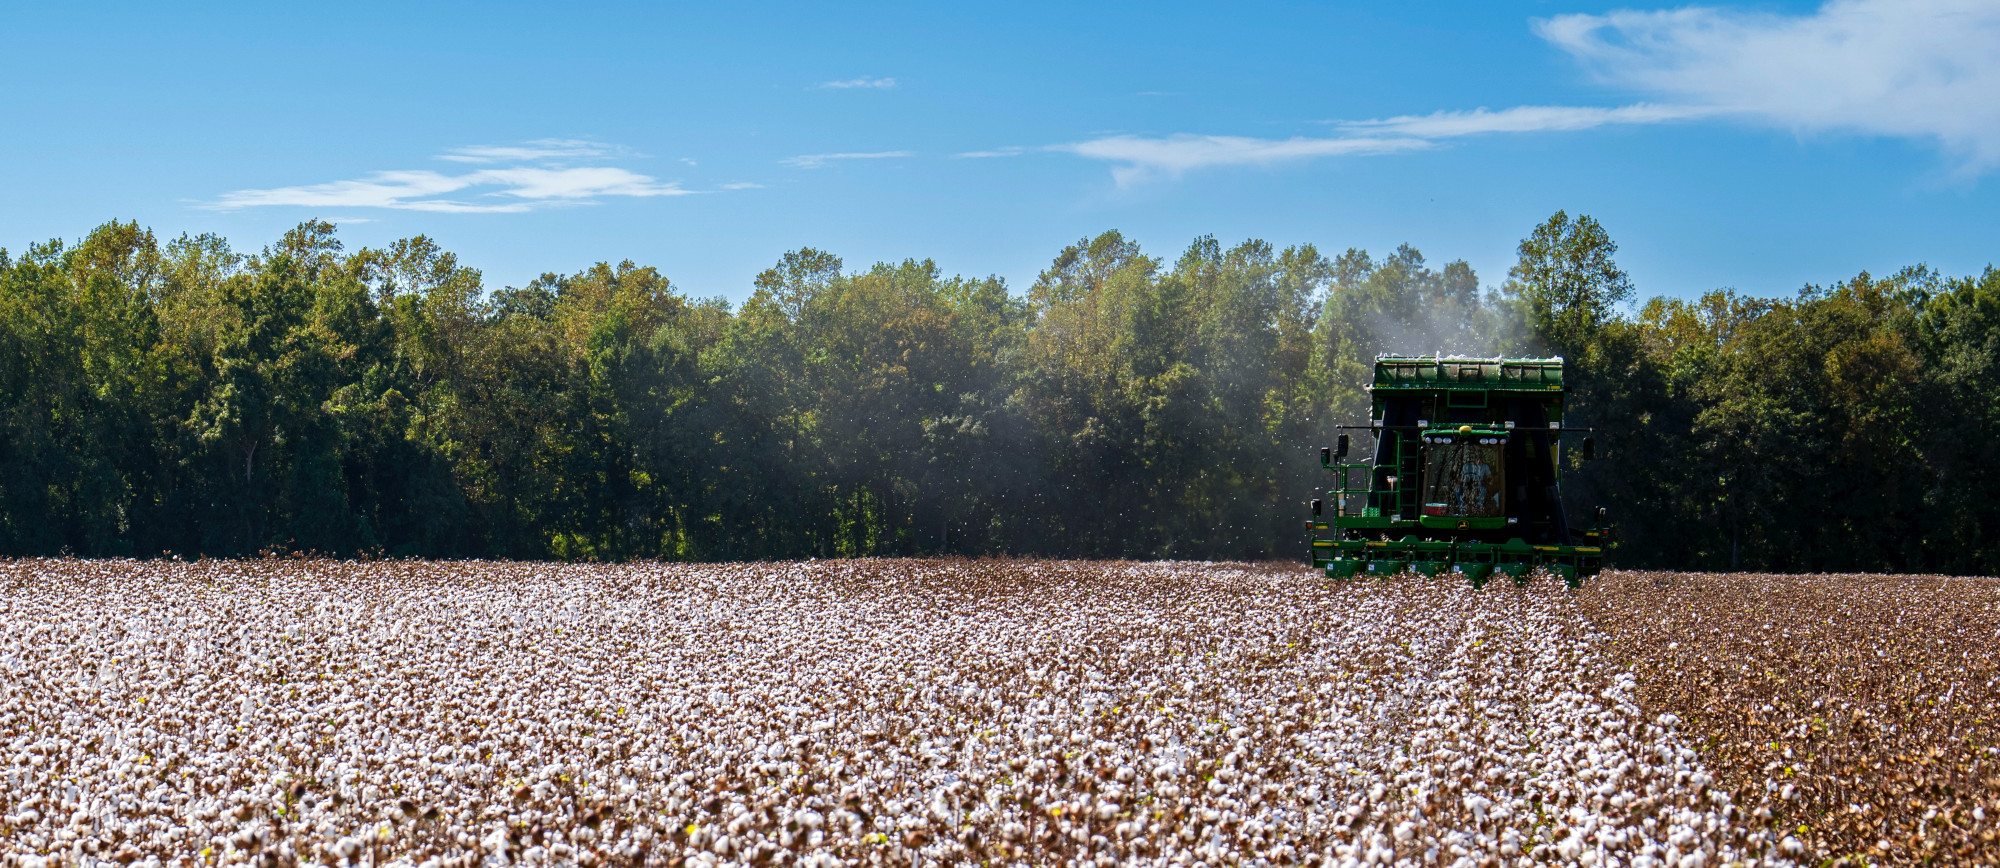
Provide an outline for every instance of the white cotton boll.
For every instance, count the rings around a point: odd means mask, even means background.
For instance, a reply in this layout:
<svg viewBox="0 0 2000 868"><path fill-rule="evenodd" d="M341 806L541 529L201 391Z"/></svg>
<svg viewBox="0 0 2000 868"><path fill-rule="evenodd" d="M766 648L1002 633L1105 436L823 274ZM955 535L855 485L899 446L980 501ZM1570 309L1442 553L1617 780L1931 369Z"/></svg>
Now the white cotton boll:
<svg viewBox="0 0 2000 868"><path fill-rule="evenodd" d="M253 571L237 588L241 642L217 641L208 683L239 688L180 700L156 673L193 658L130 657L161 719L211 720L188 729L199 744L172 748L176 768L194 768L197 793L217 778L242 800L212 802L222 832L288 800L249 759L294 746L326 758L303 772L322 784L286 809L307 828L383 836L378 825L349 826L357 802L395 818L378 845L383 859L411 851L409 835L437 833L450 863L455 842L521 863L528 840L507 844L509 830L549 845L533 858L583 865L597 841L604 857L643 841L714 844L726 829L732 854L701 853L690 865L757 860L761 838L798 852L801 865L881 831L843 806L899 823L888 847L1028 846L1036 828L1089 821L1098 835L1153 844L1147 860L1300 862L1307 830L1337 823L1367 843L1346 853L1448 864L1452 841L1517 857L1539 818L1528 799L1563 794L1571 828L1603 826L1593 808L1654 786L1677 804L1702 806L1698 757L1667 751L1656 728L1615 725L1639 719L1637 705L1591 642L1577 639L1568 597L1501 598L1403 586L1296 589L1309 597L1242 607L1246 582L1265 600L1294 592L1265 570L1199 565L905 565L894 562L839 562L792 567L389 565L350 566L338 593L292 599L304 577L267 581ZM153 773L170 748L155 732L134 725L122 761L126 775ZM1732 861L1709 813L1674 814L1671 830L1702 829L1711 864ZM1496 683L1445 656L1462 634L1509 677ZM578 820L608 795L618 803L659 805L659 815L626 816L606 804L594 835ZM1144 651L1147 636L1202 636L1211 644L1162 657ZM187 822L206 800L152 808L143 797L135 815ZM201 635L212 615L176 612L164 603L176 634ZM1319 637L1270 669L1263 655L1307 631ZM72 761L77 749L30 747L38 770ZM1460 799L1477 792L1489 826L1473 833ZM1623 863L1635 863L1646 840L1684 835L1635 829ZM1030 595L1006 586L1031 570L1049 585ZM960 584L977 572L1003 591L984 598ZM404 625L400 645L384 646L381 625ZM1602 757L1555 749L1587 739ZM339 862L331 845L294 849ZM1193 812L1178 822L1153 812L1164 807ZM1347 796L1375 798L1332 816ZM1561 847L1544 845L1531 858L1554 861ZM1061 845L1097 852L1088 835ZM642 684L683 685L645 695Z"/></svg>

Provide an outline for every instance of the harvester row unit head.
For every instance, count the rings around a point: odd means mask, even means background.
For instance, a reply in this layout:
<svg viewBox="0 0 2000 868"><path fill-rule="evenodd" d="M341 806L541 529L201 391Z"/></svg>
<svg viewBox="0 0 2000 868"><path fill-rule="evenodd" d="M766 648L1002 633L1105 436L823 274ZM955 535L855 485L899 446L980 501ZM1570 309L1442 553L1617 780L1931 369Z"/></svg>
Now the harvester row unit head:
<svg viewBox="0 0 2000 868"><path fill-rule="evenodd" d="M1376 361L1369 423L1340 427L1366 433L1375 440L1372 461L1349 462L1350 435L1341 433L1336 446L1322 448L1322 465L1336 473L1335 485L1312 503L1311 548L1313 564L1335 579L1413 571L1429 575L1460 574L1478 588L1497 572L1524 583L1539 568L1576 587L1599 571L1606 528L1603 508L1596 509L1589 530L1573 531L1560 497L1564 434L1588 434L1588 429L1564 427L1563 359L1523 359L1383 356ZM1594 440L1586 435L1578 443L1582 459L1594 458Z"/></svg>

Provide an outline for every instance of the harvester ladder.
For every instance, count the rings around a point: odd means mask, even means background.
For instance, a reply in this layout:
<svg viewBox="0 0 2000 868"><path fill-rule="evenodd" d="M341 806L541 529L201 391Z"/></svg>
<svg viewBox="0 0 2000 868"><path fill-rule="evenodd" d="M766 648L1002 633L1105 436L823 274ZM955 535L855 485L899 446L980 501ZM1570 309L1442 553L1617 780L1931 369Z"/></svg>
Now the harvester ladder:
<svg viewBox="0 0 2000 868"><path fill-rule="evenodd" d="M1413 438L1400 433L1396 435L1397 445L1397 465L1398 483L1396 487L1396 515L1408 518L1418 515L1421 511L1416 502L1421 495L1420 472L1420 450L1414 448Z"/></svg>

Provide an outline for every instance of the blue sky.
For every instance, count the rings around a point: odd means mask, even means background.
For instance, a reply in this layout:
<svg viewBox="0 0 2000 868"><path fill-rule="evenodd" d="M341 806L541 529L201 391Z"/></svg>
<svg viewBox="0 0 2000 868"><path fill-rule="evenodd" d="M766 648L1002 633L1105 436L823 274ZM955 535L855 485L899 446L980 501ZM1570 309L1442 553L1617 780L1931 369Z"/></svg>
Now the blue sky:
<svg viewBox="0 0 2000 868"><path fill-rule="evenodd" d="M1002 276L1020 291L1065 243L1115 227L1170 260L1196 235L1387 252L1408 241L1436 262L1467 258L1488 285L1500 283L1520 237L1557 208L1594 215L1610 230L1642 295L1690 295L1725 285L1763 296L1923 261L1952 275L1982 270L2000 249L2000 2L1856 0L1703 7L1552 2L1131 4L619 5L566 8L497 4L15 5L0 24L6 120L0 127L0 247L76 236L107 219L135 219L165 235L211 230L252 251L307 217L335 220L351 248L426 233L485 273L490 288L624 258L659 267L689 294L743 299L754 275L791 248L820 246L858 268L879 260L932 257L949 273Z"/></svg>

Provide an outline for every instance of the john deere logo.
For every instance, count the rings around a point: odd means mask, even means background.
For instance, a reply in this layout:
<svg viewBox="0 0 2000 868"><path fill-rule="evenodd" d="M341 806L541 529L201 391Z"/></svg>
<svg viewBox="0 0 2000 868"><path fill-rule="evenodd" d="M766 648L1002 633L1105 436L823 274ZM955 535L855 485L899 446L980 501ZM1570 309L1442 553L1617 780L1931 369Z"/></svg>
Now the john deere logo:
<svg viewBox="0 0 2000 868"><path fill-rule="evenodd" d="M1457 525L1457 529L1467 529L1469 525L1467 521L1461 520Z"/></svg>

